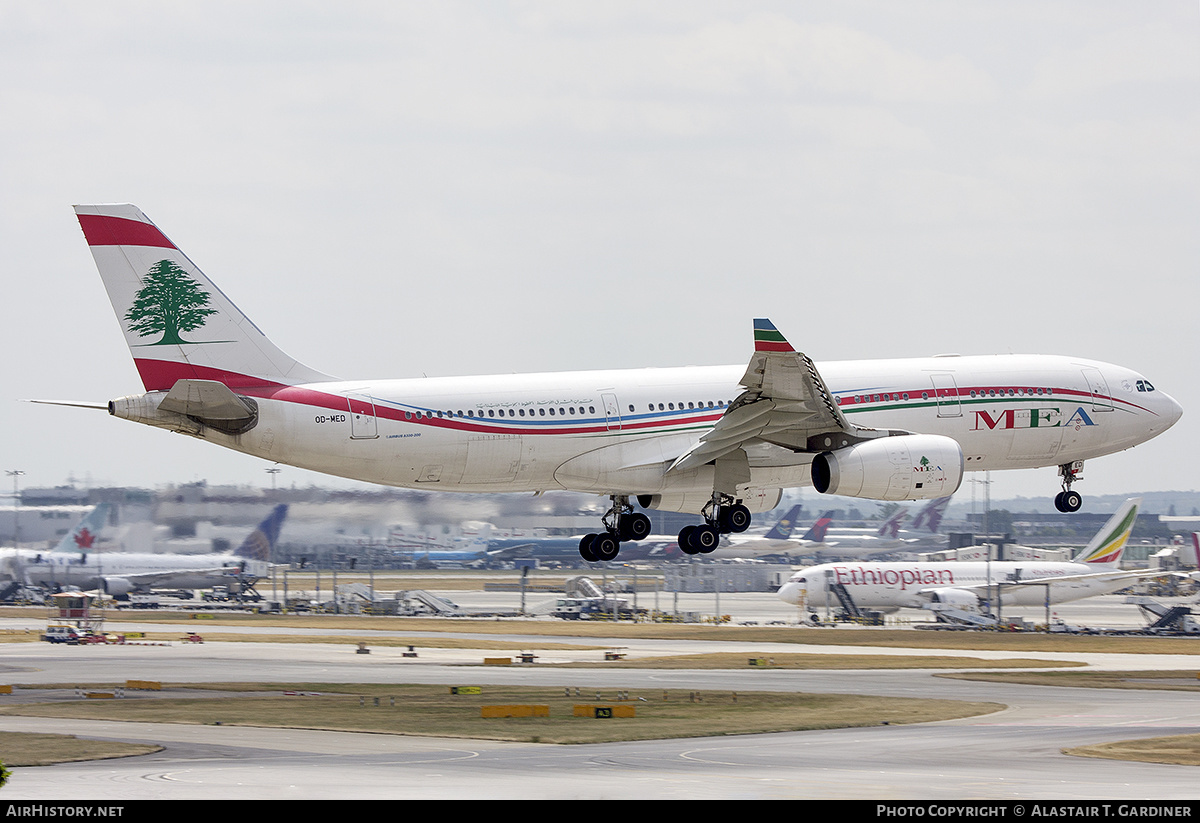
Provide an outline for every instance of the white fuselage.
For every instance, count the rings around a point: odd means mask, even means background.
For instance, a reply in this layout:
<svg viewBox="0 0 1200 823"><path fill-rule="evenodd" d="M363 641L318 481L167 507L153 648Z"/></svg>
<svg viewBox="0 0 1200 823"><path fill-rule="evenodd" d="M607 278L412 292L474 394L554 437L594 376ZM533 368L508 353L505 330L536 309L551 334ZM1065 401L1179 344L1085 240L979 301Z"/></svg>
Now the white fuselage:
<svg viewBox="0 0 1200 823"><path fill-rule="evenodd" d="M149 580L148 576L153 576L155 587L178 588L206 588L227 582L239 573L245 560L230 554L183 555L107 552L80 554L69 552L40 552L21 549L18 557L1 557L5 575L37 586L48 587L77 587L81 589L105 588L105 581L130 580L129 589L146 587L138 580Z"/></svg>
<svg viewBox="0 0 1200 823"><path fill-rule="evenodd" d="M601 493L695 495L697 511L714 490L712 466L667 474L667 466L715 425L729 403L739 396L743 367L728 366L321 383L292 386L233 386L258 404L258 423L243 435L204 429L203 438L265 459L350 478L408 488L478 492L566 490ZM1180 417L1180 408L1166 393L1142 389L1143 377L1123 367L1066 357L1005 355L827 363L819 368L840 409L853 424L948 436L960 443L967 471L1032 468L1088 459L1126 449L1161 433ZM747 449L752 477L743 489L773 490L809 485L812 455L762 443ZM186 431L156 416L153 406L135 396L110 403L113 415ZM759 509L773 507L777 498L765 499Z"/></svg>
<svg viewBox="0 0 1200 823"><path fill-rule="evenodd" d="M1104 578L1081 579L1077 576L1117 570L1113 564L1026 561L955 561L935 563L877 562L843 562L818 565L798 571L779 589L778 596L784 601L805 608L835 607L840 603L833 588L841 584L859 608L887 611L903 608L921 608L932 601L930 591L937 591L951 599L954 592L974 592L980 600L987 598L984 591L975 587L1015 582L1042 581L1048 585L1015 585L1002 587L1001 600L1003 605L1028 606L1060 603L1113 592L1130 584L1132 578Z"/></svg>

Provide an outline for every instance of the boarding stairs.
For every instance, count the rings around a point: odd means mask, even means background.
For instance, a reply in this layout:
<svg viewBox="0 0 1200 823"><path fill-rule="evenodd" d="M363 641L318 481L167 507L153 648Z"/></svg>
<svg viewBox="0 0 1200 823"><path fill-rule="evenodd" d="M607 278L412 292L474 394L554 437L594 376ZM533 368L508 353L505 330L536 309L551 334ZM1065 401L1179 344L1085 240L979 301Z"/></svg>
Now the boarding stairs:
<svg viewBox="0 0 1200 823"><path fill-rule="evenodd" d="M445 599L424 590L415 590L404 593L407 599L416 601L438 614L452 615L461 613L459 607L455 604Z"/></svg>
<svg viewBox="0 0 1200 823"><path fill-rule="evenodd" d="M840 583L829 583L829 590L837 597L847 617L854 619L859 619L863 617L862 611L857 605L844 585Z"/></svg>
<svg viewBox="0 0 1200 823"><path fill-rule="evenodd" d="M974 611L966 610L950 604L936 602L927 604L922 608L934 612L937 621L943 623L967 626L988 627L997 625L997 619L993 616Z"/></svg>
<svg viewBox="0 0 1200 823"><path fill-rule="evenodd" d="M595 598L604 598L605 594L600 587L591 578L584 576L579 576L567 580L564 585L564 590L567 595L571 597L588 599Z"/></svg>
<svg viewBox="0 0 1200 823"><path fill-rule="evenodd" d="M1129 596L1125 602L1136 605L1149 622L1146 629L1150 631L1177 632L1191 634L1200 633L1200 622L1197 621L1191 608L1183 605L1166 605L1143 596Z"/></svg>

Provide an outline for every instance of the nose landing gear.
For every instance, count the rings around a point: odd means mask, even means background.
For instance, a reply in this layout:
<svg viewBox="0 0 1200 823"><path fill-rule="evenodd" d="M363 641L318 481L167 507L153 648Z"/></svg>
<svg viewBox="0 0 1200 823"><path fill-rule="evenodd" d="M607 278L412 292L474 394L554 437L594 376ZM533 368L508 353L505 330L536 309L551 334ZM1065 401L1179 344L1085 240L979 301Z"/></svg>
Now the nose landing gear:
<svg viewBox="0 0 1200 823"><path fill-rule="evenodd" d="M1055 505L1059 512L1068 513L1078 511L1082 504L1082 496L1071 489L1072 484L1081 477L1083 466L1083 460L1059 465L1059 474L1062 478L1063 490L1055 496Z"/></svg>

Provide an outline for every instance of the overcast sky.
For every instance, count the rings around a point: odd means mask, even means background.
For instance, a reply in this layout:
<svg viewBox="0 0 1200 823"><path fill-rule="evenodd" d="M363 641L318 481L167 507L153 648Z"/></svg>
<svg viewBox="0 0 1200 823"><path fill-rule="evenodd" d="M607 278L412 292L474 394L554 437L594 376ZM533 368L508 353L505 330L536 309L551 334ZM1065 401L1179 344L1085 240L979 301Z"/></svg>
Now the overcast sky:
<svg viewBox="0 0 1200 823"><path fill-rule="evenodd" d="M193 482L269 485L266 462L85 410L31 406L19 398L106 400L142 389L70 205L129 201L139 206L285 351L327 374L366 378L747 362L753 317L769 316L797 347L820 361L945 353L1062 353L1135 367L1184 405L1183 421L1151 444L1089 463L1078 491L1093 494L1200 488L1197 298L1200 269L1200 8L1196 2L635 2L19 2L0 0L0 261L4 277L0 469L24 471L22 486ZM993 496L1052 496L1059 488L1054 469L993 474ZM285 467L280 484L322 482L321 476Z"/></svg>

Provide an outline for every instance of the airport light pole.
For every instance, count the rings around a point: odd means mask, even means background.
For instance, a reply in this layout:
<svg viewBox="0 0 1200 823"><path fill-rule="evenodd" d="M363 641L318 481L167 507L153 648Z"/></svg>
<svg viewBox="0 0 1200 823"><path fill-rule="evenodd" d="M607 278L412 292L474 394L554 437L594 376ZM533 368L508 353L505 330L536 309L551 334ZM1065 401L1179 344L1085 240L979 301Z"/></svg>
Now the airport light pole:
<svg viewBox="0 0 1200 823"><path fill-rule="evenodd" d="M14 547L19 549L19 500L18 483L19 477L26 473L22 470L7 470L7 475L13 477L13 513Z"/></svg>

